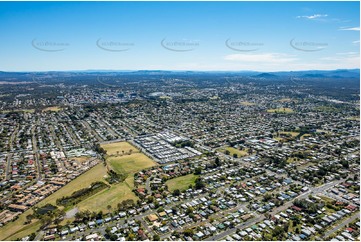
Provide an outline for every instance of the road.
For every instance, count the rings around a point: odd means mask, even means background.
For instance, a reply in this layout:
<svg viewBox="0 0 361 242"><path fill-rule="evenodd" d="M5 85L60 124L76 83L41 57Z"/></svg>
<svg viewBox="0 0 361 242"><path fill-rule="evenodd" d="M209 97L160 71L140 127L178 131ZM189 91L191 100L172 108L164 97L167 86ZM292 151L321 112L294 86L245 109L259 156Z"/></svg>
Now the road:
<svg viewBox="0 0 361 242"><path fill-rule="evenodd" d="M10 179L11 167L10 168L11 164L11 161L12 153L9 153L13 151L13 146L14 140L19 128L19 126L17 126L14 130L14 131L11 135L10 139L9 140L9 146L10 152L8 152L7 159L6 174L5 179L8 180Z"/></svg>
<svg viewBox="0 0 361 242"><path fill-rule="evenodd" d="M150 185L150 178L147 178L145 185L145 187L149 194L153 193L152 192Z"/></svg>
<svg viewBox="0 0 361 242"><path fill-rule="evenodd" d="M102 121L102 120L99 119L97 120L99 124L103 124L103 125L109 132L110 133L115 137L113 138L116 138L120 136L113 130L111 126L108 125L108 123Z"/></svg>
<svg viewBox="0 0 361 242"><path fill-rule="evenodd" d="M285 203L281 206L273 209L271 213L269 214L274 215L285 210L291 206L293 205L293 201L296 199L302 199L308 197L308 195L322 192L337 184L341 183L345 181L345 179L344 179L332 182L323 185L319 187L315 187L304 193ZM248 227L249 226L262 221L265 217L264 215L260 215L241 224L237 226L236 227L213 236L209 238L206 239L210 241L217 240L219 240L225 237L234 233L239 229L243 229Z"/></svg>
<svg viewBox="0 0 361 242"><path fill-rule="evenodd" d="M341 197L330 192L325 191L324 190L323 195L332 199L335 200L350 204L350 205L357 206L357 205L352 202L353 201L347 200Z"/></svg>
<svg viewBox="0 0 361 242"><path fill-rule="evenodd" d="M12 153L9 152L7 155L7 160L6 173L5 180L10 180L11 166L11 161Z"/></svg>
<svg viewBox="0 0 361 242"><path fill-rule="evenodd" d="M41 165L39 160L39 156L37 146L37 142L35 134L35 129L38 124L39 126L39 121L38 119L35 125L34 124L31 130L32 136L32 146L36 164L37 170L37 180L41 180L42 178Z"/></svg>
<svg viewBox="0 0 361 242"><path fill-rule="evenodd" d="M241 229L241 230L250 226L253 224L258 223L264 220L265 218L265 216L264 215L260 215L252 218L245 222L244 222L237 226L233 228L215 235L211 237L207 238L207 241L216 241L221 239L227 236L236 232L238 230L236 229Z"/></svg>
<svg viewBox="0 0 361 242"><path fill-rule="evenodd" d="M51 134L54 139L55 142L58 149L63 152L63 148L60 141L58 136L56 134L54 128L53 124L54 125L53 123L49 125L49 127Z"/></svg>
<svg viewBox="0 0 361 242"><path fill-rule="evenodd" d="M84 120L81 120L81 121L84 125L90 132L91 133L95 136L98 141L98 142L102 142L104 141L95 130L91 127L90 126L88 122Z"/></svg>
<svg viewBox="0 0 361 242"><path fill-rule="evenodd" d="M329 237L331 235L345 226L353 221L358 218L360 218L360 214L358 211L357 213L346 219L341 223L329 230L324 234L323 239L325 239Z"/></svg>

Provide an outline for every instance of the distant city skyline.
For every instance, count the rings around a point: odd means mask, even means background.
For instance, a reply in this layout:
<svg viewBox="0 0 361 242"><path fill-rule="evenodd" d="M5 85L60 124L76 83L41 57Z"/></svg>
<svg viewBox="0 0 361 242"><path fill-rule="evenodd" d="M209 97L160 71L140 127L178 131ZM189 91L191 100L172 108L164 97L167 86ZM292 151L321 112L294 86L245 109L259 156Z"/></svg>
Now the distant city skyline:
<svg viewBox="0 0 361 242"><path fill-rule="evenodd" d="M360 29L359 2L353 2L0 2L0 29L2 33L0 40L0 71L61 71L84 70L149 70L232 71L281 71L355 69L360 67Z"/></svg>

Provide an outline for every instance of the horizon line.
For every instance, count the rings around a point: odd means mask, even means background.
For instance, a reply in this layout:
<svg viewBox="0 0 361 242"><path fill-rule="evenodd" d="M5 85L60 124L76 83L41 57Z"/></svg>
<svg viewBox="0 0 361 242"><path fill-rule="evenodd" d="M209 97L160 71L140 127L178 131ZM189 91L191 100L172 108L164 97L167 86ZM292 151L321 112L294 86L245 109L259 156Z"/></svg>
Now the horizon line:
<svg viewBox="0 0 361 242"><path fill-rule="evenodd" d="M21 71L14 71L0 70L0 74L1 72L16 73L34 73L39 72L37 73L50 72L129 72L150 71L157 71L162 72L160 71L169 72L264 72L268 73L285 72L293 72L314 71L324 71L351 70L359 70L360 72L360 68L341 68L339 69L315 69L293 70L287 70L267 71L245 70L186 70L182 70L160 69L137 69L127 70L101 69L95 69L73 70L54 70L32 71L34 70L29 71L25 70Z"/></svg>

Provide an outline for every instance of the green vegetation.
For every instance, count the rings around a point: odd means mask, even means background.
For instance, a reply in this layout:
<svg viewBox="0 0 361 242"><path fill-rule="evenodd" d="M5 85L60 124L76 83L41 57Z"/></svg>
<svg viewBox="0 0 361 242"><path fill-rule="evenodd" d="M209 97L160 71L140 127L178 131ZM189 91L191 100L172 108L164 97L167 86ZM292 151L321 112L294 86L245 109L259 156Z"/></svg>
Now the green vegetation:
<svg viewBox="0 0 361 242"><path fill-rule="evenodd" d="M107 174L105 168L103 164L98 164L66 185L60 189L37 204L38 207L45 206L49 204L55 205L57 199L68 195L74 193L75 189L79 189L89 187L91 183L100 180ZM33 211L29 209L20 215L18 219L12 222L8 223L4 226L0 228L0 240L14 240L25 236L37 231L40 228L41 224L40 220L34 218L31 223L26 223L28 214L29 216Z"/></svg>
<svg viewBox="0 0 361 242"><path fill-rule="evenodd" d="M113 210L124 201L132 201L133 204L138 198L132 191L134 188L134 173L146 168L156 165L156 163L143 154L126 142L120 142L107 145L101 145L101 147L110 148L110 154L117 154L117 149L113 146L118 143L118 150L123 149L129 152L128 148L132 150L132 154L119 157L108 157L111 159L110 166L114 165L119 171L123 171L127 174L127 178L122 182L116 183L91 193L78 200L73 200L80 211L109 211L109 205ZM37 204L40 207L49 204L56 205L56 201L62 198L71 196L76 191L88 188L94 183L99 182L105 183L105 178L109 176L107 168L104 164L98 164ZM47 217L41 221L36 218L27 223L27 216L31 215L32 210L28 210L20 215L18 219L0 228L0 240L14 240L36 232L43 224L49 222ZM64 206L69 210L74 206L70 203L66 203L63 205L59 205L59 210L64 211ZM115 173L118 170L114 169ZM108 154L109 150L107 149Z"/></svg>
<svg viewBox="0 0 361 242"><path fill-rule="evenodd" d="M178 141L173 143L174 146L178 148L191 147L195 146L194 145L194 143L193 142L189 140L184 140L186 141Z"/></svg>
<svg viewBox="0 0 361 242"><path fill-rule="evenodd" d="M225 153L226 155L230 155L234 157L235 157L235 155L238 157L242 157L248 155L248 152L245 150L241 150L231 147L227 147L223 149L219 149L219 151Z"/></svg>
<svg viewBox="0 0 361 242"><path fill-rule="evenodd" d="M250 103L252 102L243 101L245 102L240 102L241 105L246 106L252 106L256 104L254 103Z"/></svg>
<svg viewBox="0 0 361 242"><path fill-rule="evenodd" d="M63 197L59 199L56 200L57 205L61 205L65 207L77 204L78 203L90 196L108 187L110 185L108 185L103 182L98 181L93 183L92 183L89 188L84 188L73 192L71 196Z"/></svg>
<svg viewBox="0 0 361 242"><path fill-rule="evenodd" d="M58 106L51 106L53 107L48 107L42 110L44 112L49 111L53 112L57 112L62 110L62 108Z"/></svg>
<svg viewBox="0 0 361 242"><path fill-rule="evenodd" d="M185 176L182 176L168 180L167 182L166 180L166 184L168 187L169 191L173 192L173 191L177 189L181 191L184 190L188 189L190 185L195 185L196 181L196 180L198 177L198 176L193 174L189 174Z"/></svg>
<svg viewBox="0 0 361 242"><path fill-rule="evenodd" d="M34 113L35 111L35 109L19 109L15 110L4 110L0 112L3 113L15 113L19 112L30 113Z"/></svg>
<svg viewBox="0 0 361 242"><path fill-rule="evenodd" d="M120 155L124 155L128 154L139 153L140 151L135 147L127 142L117 142L113 143L99 145L105 150L106 150L106 154L109 156L115 155L119 156Z"/></svg>
<svg viewBox="0 0 361 242"><path fill-rule="evenodd" d="M278 108L276 109L268 109L267 112L270 113L293 113L294 111L290 108Z"/></svg>
<svg viewBox="0 0 361 242"><path fill-rule="evenodd" d="M128 183L128 178L126 181L116 184L112 184L109 189L105 189L91 196L77 204L77 207L82 211L86 211L86 210L99 212L100 210L105 212L109 211L108 206L109 206L113 209L117 208L118 204L126 200L133 200L133 204L138 198L133 192L134 185ZM133 179L132 177L129 179Z"/></svg>
<svg viewBox="0 0 361 242"><path fill-rule="evenodd" d="M360 117L356 116L351 117L347 118L349 120L356 121L360 121Z"/></svg>
<svg viewBox="0 0 361 242"><path fill-rule="evenodd" d="M290 102L293 100L290 98L285 98L278 100L278 102Z"/></svg>
<svg viewBox="0 0 361 242"><path fill-rule="evenodd" d="M156 164L155 162L143 154L141 153L132 153L134 154L117 157L115 156L108 157L107 160L108 163L113 170L118 173L124 173L122 174L132 175L137 172L144 169L155 166Z"/></svg>
<svg viewBox="0 0 361 242"><path fill-rule="evenodd" d="M340 110L341 109L331 106L319 106L315 108L317 111L326 112L339 112Z"/></svg>
<svg viewBox="0 0 361 242"><path fill-rule="evenodd" d="M38 208L34 208L34 210L35 214L42 215L46 214L47 213L51 212L57 209L57 207L51 204L46 204L45 206Z"/></svg>
<svg viewBox="0 0 361 242"><path fill-rule="evenodd" d="M109 184L117 183L122 182L127 178L127 175L122 173L117 173L111 169L108 172L108 177L106 179Z"/></svg>
<svg viewBox="0 0 361 242"><path fill-rule="evenodd" d="M134 189L134 174L143 169L155 166L155 162L140 152L133 146L126 142L117 142L115 143L101 145L101 148L105 149L107 155L106 160L108 171L108 175L106 179L112 185L107 189L105 189L91 196L77 204L77 207L82 210L99 211L107 211L109 206L115 209L119 203L126 200L136 201L138 198L132 190Z"/></svg>

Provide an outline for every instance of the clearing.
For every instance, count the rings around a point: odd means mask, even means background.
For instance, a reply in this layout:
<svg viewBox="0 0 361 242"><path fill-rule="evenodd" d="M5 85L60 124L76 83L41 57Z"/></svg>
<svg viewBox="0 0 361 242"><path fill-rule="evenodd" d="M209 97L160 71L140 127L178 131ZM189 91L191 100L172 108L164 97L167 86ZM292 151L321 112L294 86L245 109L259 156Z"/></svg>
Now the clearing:
<svg viewBox="0 0 361 242"><path fill-rule="evenodd" d="M137 148L127 142L114 142L116 143L102 144L101 143L101 147L107 151L107 156L118 155L119 153L119 157L121 155L129 154L130 150L131 152L131 154L140 152Z"/></svg>
<svg viewBox="0 0 361 242"><path fill-rule="evenodd" d="M180 191L188 189L190 184L194 185L195 183L195 181L198 176L193 174L187 174L189 175L179 177L166 181L166 185L168 186L168 190L171 192L172 192L177 189L181 190Z"/></svg>
<svg viewBox="0 0 361 242"><path fill-rule="evenodd" d="M16 110L4 110L0 112L4 113L17 112L31 113L34 113L35 111L35 109L18 109Z"/></svg>
<svg viewBox="0 0 361 242"><path fill-rule="evenodd" d="M267 112L270 113L293 113L294 111L290 108L278 108L276 109L268 109Z"/></svg>
<svg viewBox="0 0 361 242"><path fill-rule="evenodd" d="M157 165L155 162L143 154L133 146L126 142L125 142L102 145L108 151L116 153L117 149L133 149L133 152L139 152L118 157L108 157L107 160L116 171L126 172L128 175L124 182L116 184L111 184L110 188L101 191L85 199L72 207L68 207L69 211L76 207L79 211L83 211L87 209L91 211L98 211L109 212L107 206L111 205L113 210L117 208L117 204L127 199L132 199L136 201L138 199L132 191L134 187L134 173L139 171L145 168ZM107 176L107 169L102 162L84 173L54 193L46 198L35 206L40 207L48 203L56 205L56 200L64 196L69 196L74 192L83 188L89 187L93 182L100 181L107 183L104 178ZM14 240L25 236L37 231L40 227L40 222L36 220L29 224L25 225L24 224L27 215L33 213L31 208L19 216L17 220L11 222L0 228L0 240ZM65 207L58 206L61 210Z"/></svg>
<svg viewBox="0 0 361 242"><path fill-rule="evenodd" d="M246 106L254 106L255 104L255 103L244 101L245 102L240 102L241 105Z"/></svg>
<svg viewBox="0 0 361 242"><path fill-rule="evenodd" d="M248 154L247 149L245 150L241 150L231 147L227 147L225 148L219 149L220 152L225 153L227 151L229 151L231 156L233 156L233 154L237 154L238 158L239 157L247 156Z"/></svg>
<svg viewBox="0 0 361 242"><path fill-rule="evenodd" d="M62 110L62 108L58 106L51 106L53 107L48 107L43 109L42 111L44 112L49 111L53 112L57 112Z"/></svg>
<svg viewBox="0 0 361 242"><path fill-rule="evenodd" d="M114 171L118 173L133 174L143 169L151 167L156 165L156 163L148 157L145 155L141 153L132 153L131 155L127 155L116 157L112 156L107 158L107 161L114 170Z"/></svg>
<svg viewBox="0 0 361 242"><path fill-rule="evenodd" d="M285 98L278 100L278 102L290 102L293 100L290 98Z"/></svg>

